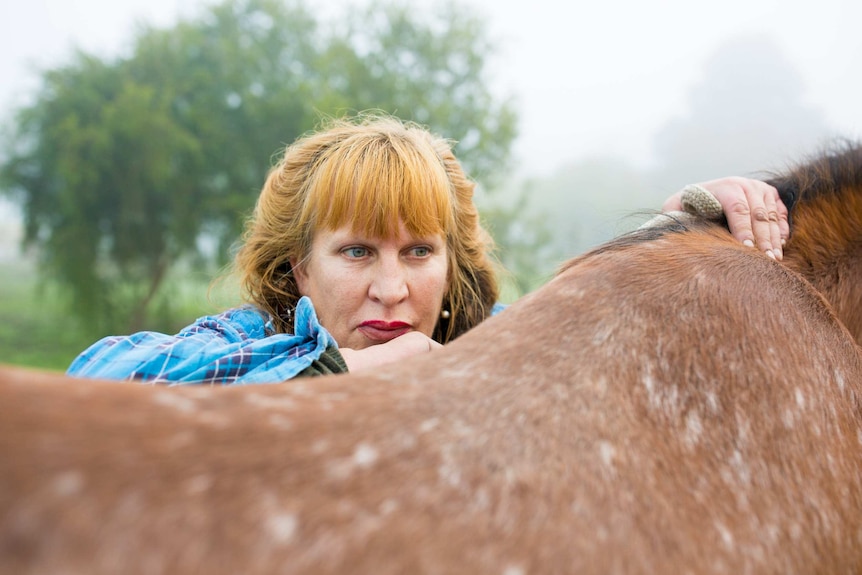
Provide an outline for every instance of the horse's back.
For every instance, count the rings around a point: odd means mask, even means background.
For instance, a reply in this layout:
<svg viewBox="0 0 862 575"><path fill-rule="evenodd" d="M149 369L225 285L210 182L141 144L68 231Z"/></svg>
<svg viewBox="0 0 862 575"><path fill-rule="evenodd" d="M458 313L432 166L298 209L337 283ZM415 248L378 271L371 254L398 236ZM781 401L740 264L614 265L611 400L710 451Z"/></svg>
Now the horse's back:
<svg viewBox="0 0 862 575"><path fill-rule="evenodd" d="M699 227L687 231L634 234L573 261L555 280L436 353L372 376L351 375L240 389L164 389L53 378L27 387L19 372L0 372L0 542L0 570L224 572L729 573L850 573L862 570L862 437L858 399L862 396L862 367L858 347L824 301L803 278L763 256L735 245L725 232Z"/></svg>

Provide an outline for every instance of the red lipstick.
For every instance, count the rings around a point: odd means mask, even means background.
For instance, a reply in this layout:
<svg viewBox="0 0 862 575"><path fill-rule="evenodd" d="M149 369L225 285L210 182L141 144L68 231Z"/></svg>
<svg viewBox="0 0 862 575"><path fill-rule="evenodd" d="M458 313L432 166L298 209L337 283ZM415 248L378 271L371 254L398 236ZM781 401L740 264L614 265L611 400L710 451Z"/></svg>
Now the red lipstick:
<svg viewBox="0 0 862 575"><path fill-rule="evenodd" d="M373 341L380 343L384 343L396 338L412 330L412 326L404 322L396 321L390 322L379 320L368 320L359 325L358 329L364 336Z"/></svg>

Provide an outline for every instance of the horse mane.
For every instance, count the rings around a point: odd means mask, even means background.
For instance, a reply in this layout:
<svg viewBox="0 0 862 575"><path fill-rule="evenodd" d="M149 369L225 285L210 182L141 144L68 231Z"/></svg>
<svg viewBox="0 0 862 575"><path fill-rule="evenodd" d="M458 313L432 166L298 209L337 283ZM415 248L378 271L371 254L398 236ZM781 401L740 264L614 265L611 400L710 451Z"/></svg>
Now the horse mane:
<svg viewBox="0 0 862 575"><path fill-rule="evenodd" d="M777 189L782 201L792 213L798 201L808 202L825 197L833 197L851 188L859 187L862 182L862 143L847 139L841 139L833 142L816 153L802 159L783 173L771 173L766 181Z"/></svg>
<svg viewBox="0 0 862 575"><path fill-rule="evenodd" d="M791 235L784 249L783 263L787 268L800 274L822 295L826 298L841 321L853 335L857 342L862 343L862 306L855 286L862 284L862 267L858 263L862 257L862 143L840 139L786 171L767 180L777 191L790 212Z"/></svg>

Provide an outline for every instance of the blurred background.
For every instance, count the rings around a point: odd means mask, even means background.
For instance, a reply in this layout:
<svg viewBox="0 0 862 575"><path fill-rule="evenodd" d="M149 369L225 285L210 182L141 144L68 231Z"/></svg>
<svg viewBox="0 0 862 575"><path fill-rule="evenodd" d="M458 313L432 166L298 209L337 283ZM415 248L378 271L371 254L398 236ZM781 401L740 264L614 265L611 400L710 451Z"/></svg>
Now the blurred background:
<svg viewBox="0 0 862 575"><path fill-rule="evenodd" d="M491 0L460 0L432 4L413 0L45 0L26 3L0 0L0 341L0 361L60 370L98 336L144 329L174 332L198 316L237 304L237 290L226 274L233 248L275 153L327 116L376 108L422 124L458 142L455 151L479 186L477 200L507 269L505 299L509 302L545 283L560 262L638 225L684 184L729 175L766 176L838 139L862 136L862 37L856 31L862 4L851 0L726 0L718 4L681 0L582 2Z"/></svg>

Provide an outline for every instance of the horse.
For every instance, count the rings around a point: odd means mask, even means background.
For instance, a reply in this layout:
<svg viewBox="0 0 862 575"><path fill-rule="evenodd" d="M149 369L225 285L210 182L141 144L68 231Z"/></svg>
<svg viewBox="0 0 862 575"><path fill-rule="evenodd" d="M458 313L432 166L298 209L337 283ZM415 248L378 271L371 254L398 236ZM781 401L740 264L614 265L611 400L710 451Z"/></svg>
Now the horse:
<svg viewBox="0 0 862 575"><path fill-rule="evenodd" d="M805 161L772 179L790 209L793 231L781 263L735 241L720 223L669 218L665 224L628 233L569 261L551 281L445 347L415 360L370 375L346 374L246 387L168 387L85 380L8 366L0 370L0 573L486 573L500 575L547 573L859 573L862 569L862 321L859 316L862 227L862 146L848 144Z"/></svg>

